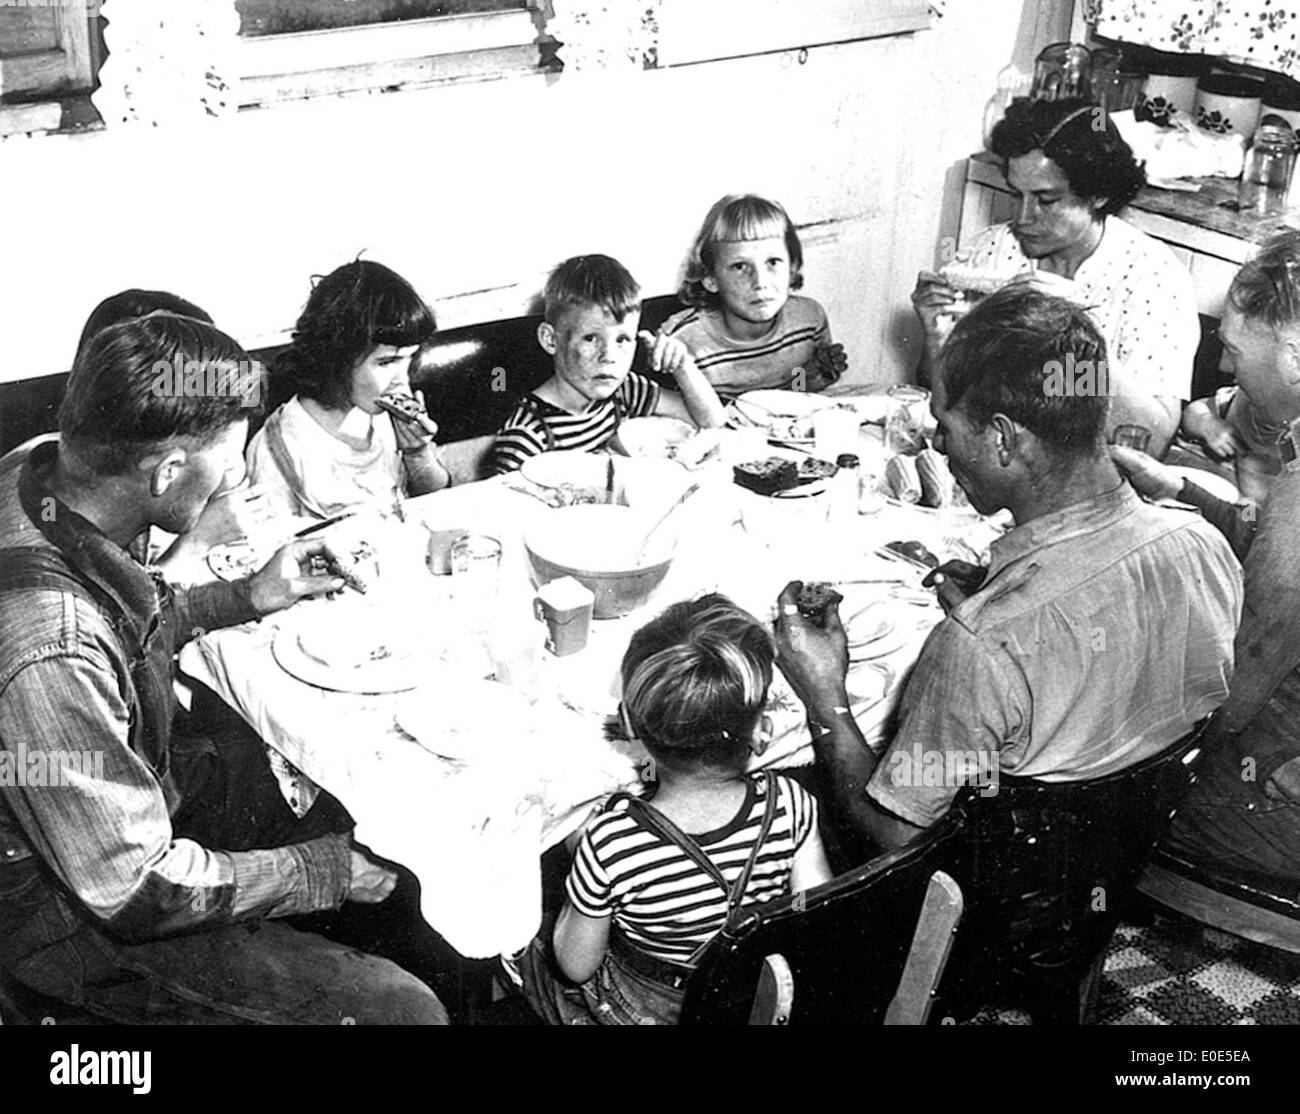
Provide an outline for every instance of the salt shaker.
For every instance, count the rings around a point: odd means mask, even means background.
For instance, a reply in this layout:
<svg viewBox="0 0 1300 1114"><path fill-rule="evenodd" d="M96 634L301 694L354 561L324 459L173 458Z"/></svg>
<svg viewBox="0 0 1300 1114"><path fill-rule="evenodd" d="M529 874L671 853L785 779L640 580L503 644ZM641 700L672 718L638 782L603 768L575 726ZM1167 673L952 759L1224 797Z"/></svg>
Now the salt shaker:
<svg viewBox="0 0 1300 1114"><path fill-rule="evenodd" d="M832 479L828 512L828 521L834 528L851 526L857 521L861 471L859 458L856 454L843 453L836 458L837 471Z"/></svg>

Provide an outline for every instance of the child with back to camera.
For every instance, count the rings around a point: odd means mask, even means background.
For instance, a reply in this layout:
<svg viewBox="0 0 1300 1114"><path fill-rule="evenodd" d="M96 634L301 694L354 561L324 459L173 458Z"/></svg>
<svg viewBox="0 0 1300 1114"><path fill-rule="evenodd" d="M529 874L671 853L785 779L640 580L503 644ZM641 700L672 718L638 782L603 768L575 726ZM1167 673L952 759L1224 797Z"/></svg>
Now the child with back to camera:
<svg viewBox="0 0 1300 1114"><path fill-rule="evenodd" d="M516 471L528 458L549 450L595 451L604 447L614 436L622 419L661 414L687 420L702 428L720 427L726 419L719 399L679 341L638 331L641 303L639 285L619 262L602 254L567 259L554 270L546 283L544 319L538 328L538 342L554 359L554 375L530 394L522 396L497 435L493 459L494 473ZM679 392L663 390L649 378L630 370L638 338L647 346L651 370L672 375Z"/></svg>
<svg viewBox="0 0 1300 1114"><path fill-rule="evenodd" d="M409 369L412 355L436 333L434 314L405 279L377 262L356 259L317 282L297 322L290 347L274 359L271 388L293 396L278 408L248 445L248 461L251 483L266 488L278 513L326 519L353 507L372 505L389 512L404 495L419 495L445 488L450 480L433 440L438 427L424 411L422 396L410 394Z"/></svg>
<svg viewBox="0 0 1300 1114"><path fill-rule="evenodd" d="M566 885L567 898L552 935L558 969L575 985L567 985L549 968L542 939L536 940L524 959L525 990L535 1008L551 1023L675 1024L679 1016L684 982L704 946L745 908L818 885L832 877L819 835L817 803L799 784L775 772L747 774L748 758L763 748L763 713L775 659L771 635L755 618L719 594L673 605L634 635L623 662L623 730L644 744L654 765L646 798L615 793L582 833Z"/></svg>
<svg viewBox="0 0 1300 1114"><path fill-rule="evenodd" d="M660 334L683 342L708 380L725 399L755 389L790 389L820 392L840 378L847 366L842 346L833 344L825 310L814 300L791 292L802 288L803 252L795 227L780 204L754 195L725 195L708 212L691 249L678 297L691 308L674 315L662 326Z"/></svg>

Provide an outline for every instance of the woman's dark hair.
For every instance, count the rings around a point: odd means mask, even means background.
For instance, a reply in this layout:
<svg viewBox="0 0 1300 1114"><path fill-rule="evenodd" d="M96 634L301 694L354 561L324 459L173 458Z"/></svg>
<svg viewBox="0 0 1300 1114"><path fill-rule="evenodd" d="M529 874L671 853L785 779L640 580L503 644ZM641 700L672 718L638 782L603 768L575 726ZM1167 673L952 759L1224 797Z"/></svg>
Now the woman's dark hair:
<svg viewBox="0 0 1300 1114"><path fill-rule="evenodd" d="M211 324L214 320L205 310L183 298L169 292L138 289L134 288L122 291L105 299L98 304L87 319L78 342L77 351L78 356L93 337L105 328L120 322L159 311L191 318Z"/></svg>
<svg viewBox="0 0 1300 1114"><path fill-rule="evenodd" d="M958 409L978 428L986 428L995 413L1002 413L1035 434L1051 450L1063 458L1087 455L1104 443L1111 384L1104 340L1085 310L1064 299L1036 291L1004 289L985 298L956 325L943 348L940 361L945 406ZM1088 390L1078 390L1087 375Z"/></svg>
<svg viewBox="0 0 1300 1114"><path fill-rule="evenodd" d="M623 709L631 734L641 740L656 761L681 769L710 768L743 769L752 733L764 706L772 677L774 653L771 635L757 619L720 594L714 593L673 605L635 633L622 662Z"/></svg>
<svg viewBox="0 0 1300 1114"><path fill-rule="evenodd" d="M273 365L274 402L298 393L330 409L345 409L350 402L352 371L378 346L406 347L424 344L436 331L435 315L406 280L387 267L372 261L358 260L340 267L315 283L305 307L297 321L290 346L275 357Z"/></svg>
<svg viewBox="0 0 1300 1114"><path fill-rule="evenodd" d="M237 342L211 324L186 316L157 312L129 319L99 330L82 349L71 373L59 412L61 451L71 459L74 468L93 476L121 475L148 453L169 442L187 438L204 447L237 422L255 415L261 392L261 369Z"/></svg>
<svg viewBox="0 0 1300 1114"><path fill-rule="evenodd" d="M1005 161L1040 150L1061 169L1074 193L1083 200L1106 199L1098 215L1114 215L1131 202L1146 183L1146 174L1106 111L1095 103L1078 99L1047 101L1020 98L1011 103L1004 118L992 129L991 151Z"/></svg>

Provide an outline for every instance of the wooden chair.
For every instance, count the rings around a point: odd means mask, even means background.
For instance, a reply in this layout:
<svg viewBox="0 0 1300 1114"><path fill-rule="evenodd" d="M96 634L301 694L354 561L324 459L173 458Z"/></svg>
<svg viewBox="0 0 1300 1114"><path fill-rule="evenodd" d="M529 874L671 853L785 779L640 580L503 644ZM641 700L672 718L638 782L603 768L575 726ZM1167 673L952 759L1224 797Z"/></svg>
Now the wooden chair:
<svg viewBox="0 0 1300 1114"><path fill-rule="evenodd" d="M1080 1024L1086 1019L1095 1001L1108 942L1148 858L1194 778L1193 768L1208 719L1167 751L1125 770L1086 782L1050 783L1003 775L994 796L966 793L957 806L966 820L971 857L954 872L967 902L967 915L944 989L944 1010L964 1018L995 995L1011 991L1026 1004L1037 1023Z"/></svg>
<svg viewBox="0 0 1300 1114"><path fill-rule="evenodd" d="M1137 885L1138 893L1163 907L1220 930L1285 951L1300 954L1300 898L1295 885L1270 876L1244 874L1193 861L1179 854L1161 848L1156 851Z"/></svg>
<svg viewBox="0 0 1300 1114"><path fill-rule="evenodd" d="M764 906L713 940L686 988L681 1025L803 1024L924 1024L961 914L961 893L944 870L961 855L962 818L954 813L907 847L885 854L810 891Z"/></svg>

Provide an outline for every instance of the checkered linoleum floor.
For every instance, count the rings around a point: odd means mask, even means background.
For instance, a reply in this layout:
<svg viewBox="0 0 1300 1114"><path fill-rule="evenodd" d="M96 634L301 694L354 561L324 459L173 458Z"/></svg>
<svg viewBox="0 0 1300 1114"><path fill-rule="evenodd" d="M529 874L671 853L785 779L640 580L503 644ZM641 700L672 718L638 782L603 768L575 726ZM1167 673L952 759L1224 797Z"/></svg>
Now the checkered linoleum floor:
<svg viewBox="0 0 1300 1114"><path fill-rule="evenodd" d="M1150 924L1122 923L1111 940L1093 1019L1097 1025L1300 1025L1300 956L1264 946L1177 917L1155 914ZM976 1025L1030 1024L1030 1017L1020 1010L984 1010L971 1021Z"/></svg>

